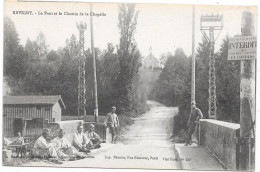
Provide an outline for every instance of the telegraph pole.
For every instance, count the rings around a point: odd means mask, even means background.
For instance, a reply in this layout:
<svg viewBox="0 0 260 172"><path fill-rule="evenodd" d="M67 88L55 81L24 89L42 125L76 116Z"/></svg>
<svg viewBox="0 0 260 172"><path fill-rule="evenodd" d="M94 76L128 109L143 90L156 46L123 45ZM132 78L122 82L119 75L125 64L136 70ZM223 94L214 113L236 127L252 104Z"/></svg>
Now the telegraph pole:
<svg viewBox="0 0 260 172"><path fill-rule="evenodd" d="M94 101L95 107L94 111L95 121L97 123L99 122L98 117L98 100L97 95L98 97L97 92L97 86L96 69L96 65L95 50L94 43L93 26L93 18L91 14L90 16L90 23L91 39L91 45L93 61L93 71L94 87ZM92 14L92 2L90 5L90 11Z"/></svg>
<svg viewBox="0 0 260 172"><path fill-rule="evenodd" d="M255 149L254 145L255 133L255 107L256 109L255 100L255 74L256 64L254 59L250 60L241 60L240 87L240 157L240 170L253 170L255 165L254 161ZM249 12L243 12L242 15L241 28L241 32L242 36L255 36L254 21L253 14Z"/></svg>
<svg viewBox="0 0 260 172"><path fill-rule="evenodd" d="M192 20L192 68L191 73L192 71L191 86L191 101L194 101L195 103L195 7L193 4Z"/></svg>

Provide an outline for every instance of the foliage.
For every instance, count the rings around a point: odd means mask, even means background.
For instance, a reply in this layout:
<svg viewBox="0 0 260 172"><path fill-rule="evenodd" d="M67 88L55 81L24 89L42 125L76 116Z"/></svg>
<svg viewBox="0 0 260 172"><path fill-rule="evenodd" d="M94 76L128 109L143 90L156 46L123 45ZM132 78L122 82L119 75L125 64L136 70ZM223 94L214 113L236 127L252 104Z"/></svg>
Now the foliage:
<svg viewBox="0 0 260 172"><path fill-rule="evenodd" d="M240 63L236 61L227 61L228 53L228 38L226 37L222 42L220 50L215 54L216 84L217 109L217 119L226 121L235 122L239 122L239 105L240 97L239 99L240 91ZM207 43L204 39L203 42L199 46L196 57L196 99L197 105L203 113L205 118L208 118L208 74L209 66L208 68L209 58L209 48Z"/></svg>
<svg viewBox="0 0 260 172"><path fill-rule="evenodd" d="M146 101L146 97L141 93L143 93L140 81L140 77L138 72L141 65L141 55L136 45L134 38L137 22L138 12L135 11L135 4L119 4L119 14L118 16L119 22L118 26L120 31L120 40L119 47L117 51L118 55L120 69L118 78L117 79L117 88L118 92L117 97L118 102L117 103L119 107L119 111L124 114L133 112L137 113L144 112L144 106Z"/></svg>
<svg viewBox="0 0 260 172"><path fill-rule="evenodd" d="M208 99L209 93L208 95L209 79L209 56L210 54L209 45L205 39L203 37L202 42L203 43L199 43L199 47L197 48L196 61L196 66L195 71L196 73L195 78L195 82L196 104L201 110L205 118L208 118ZM217 68L216 64L215 67L216 68Z"/></svg>
<svg viewBox="0 0 260 172"><path fill-rule="evenodd" d="M190 58L188 58L179 50L173 55L168 55L165 66L154 89L154 99L169 106L179 106L179 113L175 117L174 134L177 134L188 128L186 126L190 111L190 95L191 67ZM217 119L232 122L239 122L239 105L240 97L239 99L240 76L239 77L240 69L240 63L236 61L227 61L228 51L228 38L223 40L220 51L215 54L216 81L217 111ZM209 45L203 38L202 41L199 45L196 56L196 101L197 105L201 110L205 118L208 118L208 73L209 67Z"/></svg>
<svg viewBox="0 0 260 172"><path fill-rule="evenodd" d="M67 39L65 47L56 50L49 50L44 34L40 32L36 40L27 40L25 47L20 45L17 33L13 22L9 18L5 18L4 59L4 74L5 80L11 88L11 95L61 95L66 107L65 115L77 115L78 83L78 64L79 50L78 41L74 35ZM118 114L133 116L140 114L145 109L146 93L141 84L139 74L140 60L141 56L134 42L134 33L136 25L137 14L134 10L134 6L124 4L119 6L119 26L121 37L118 51L115 50L115 46L108 42L106 50L95 49L96 57L96 63L99 107L99 115L106 115L114 104L119 108ZM94 110L93 95L93 69L92 56L89 49L85 51L86 61L86 104L87 114L92 115ZM129 104L125 104L120 102L128 102ZM123 94L125 90L128 94Z"/></svg>
<svg viewBox="0 0 260 172"><path fill-rule="evenodd" d="M26 52L23 47L19 44L19 39L14 24L11 20L11 19L6 17L4 20L4 60L3 58L4 66L4 73L5 77L7 75L15 80L23 79L24 75L25 77L28 60L28 56Z"/></svg>
<svg viewBox="0 0 260 172"><path fill-rule="evenodd" d="M225 37L227 38L223 40L223 42L221 46L220 52L216 57L216 74L217 78L216 79L217 95L218 119L221 120L239 123L240 117L240 61L227 61L228 53L228 37Z"/></svg>
<svg viewBox="0 0 260 172"><path fill-rule="evenodd" d="M177 49L174 55L170 54L167 55L167 60L165 66L162 71L160 75L159 79L155 86L154 91L153 90L154 96L153 94L154 99L168 106L175 106L179 105L180 102L183 95L186 90L189 90L190 86L190 84L187 78L188 75L190 70L188 64L189 66L189 59L184 53L182 49Z"/></svg>

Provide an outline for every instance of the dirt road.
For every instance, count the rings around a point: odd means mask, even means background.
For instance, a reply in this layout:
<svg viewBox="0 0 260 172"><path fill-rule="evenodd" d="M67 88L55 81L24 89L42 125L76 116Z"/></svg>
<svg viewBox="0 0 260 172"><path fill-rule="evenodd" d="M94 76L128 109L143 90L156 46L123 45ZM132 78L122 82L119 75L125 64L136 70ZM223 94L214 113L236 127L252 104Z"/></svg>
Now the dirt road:
<svg viewBox="0 0 260 172"><path fill-rule="evenodd" d="M140 117L136 118L134 124L130 126L124 135L125 140L124 143L113 144L105 144L101 150L97 153L85 159L76 161L65 162L61 165L48 164L45 162L40 163L42 164L32 163L28 164L31 166L43 166L76 167L90 167L113 168L142 168L165 169L180 169L180 165L177 158L174 153L173 144L169 142L169 138L171 134L172 128L172 123L173 117L177 112L177 108L166 107L156 102L148 101L148 105L151 107L150 111L144 114Z"/></svg>

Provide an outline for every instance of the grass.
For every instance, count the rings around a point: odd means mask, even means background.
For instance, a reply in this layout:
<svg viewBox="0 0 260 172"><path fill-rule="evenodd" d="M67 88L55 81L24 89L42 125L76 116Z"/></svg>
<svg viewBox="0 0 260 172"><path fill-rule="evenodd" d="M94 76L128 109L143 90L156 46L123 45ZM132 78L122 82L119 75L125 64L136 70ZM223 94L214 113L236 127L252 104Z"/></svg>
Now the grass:
<svg viewBox="0 0 260 172"><path fill-rule="evenodd" d="M3 166L20 166L27 163L32 162L36 162L37 160L37 162L41 159L35 158L31 159L33 158L13 158L9 161L7 161L3 159Z"/></svg>
<svg viewBox="0 0 260 172"><path fill-rule="evenodd" d="M120 126L122 128L128 127L129 126L133 124L134 122L134 120L132 118L124 116L119 116Z"/></svg>
<svg viewBox="0 0 260 172"><path fill-rule="evenodd" d="M116 132L118 132L117 135L117 142L126 143L127 143L127 138L124 137L124 133L128 131L129 130L129 126L131 126L134 122L135 121L131 118L126 116L119 116L120 126L119 130Z"/></svg>

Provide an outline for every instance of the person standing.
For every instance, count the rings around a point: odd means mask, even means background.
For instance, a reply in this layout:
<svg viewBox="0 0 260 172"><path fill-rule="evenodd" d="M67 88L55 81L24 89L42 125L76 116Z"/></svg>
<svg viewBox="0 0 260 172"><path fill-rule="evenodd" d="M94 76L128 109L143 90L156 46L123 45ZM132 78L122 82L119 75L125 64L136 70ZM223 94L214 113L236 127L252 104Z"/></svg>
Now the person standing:
<svg viewBox="0 0 260 172"><path fill-rule="evenodd" d="M109 128L112 135L112 143L115 143L116 134L116 130L120 127L119 120L117 114L114 112L116 112L116 108L117 107L113 106L111 112L107 114L107 116L104 122L104 125L108 127Z"/></svg>
<svg viewBox="0 0 260 172"><path fill-rule="evenodd" d="M188 126L188 134L186 140L185 146L190 145L191 145L192 136L195 130L197 125L199 122L199 120L203 118L203 115L200 109L196 107L196 105L195 101L192 101L191 104L191 110L190 115L187 126Z"/></svg>

